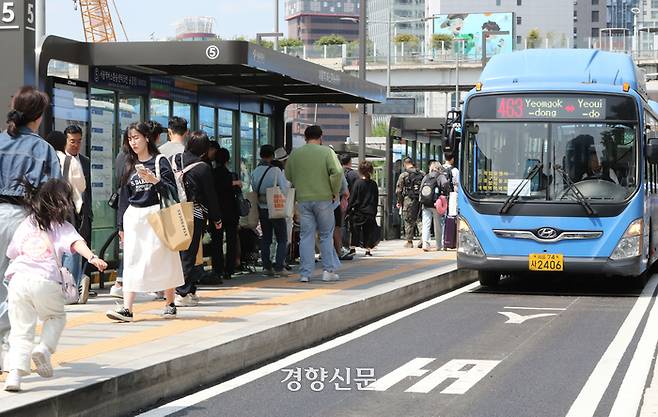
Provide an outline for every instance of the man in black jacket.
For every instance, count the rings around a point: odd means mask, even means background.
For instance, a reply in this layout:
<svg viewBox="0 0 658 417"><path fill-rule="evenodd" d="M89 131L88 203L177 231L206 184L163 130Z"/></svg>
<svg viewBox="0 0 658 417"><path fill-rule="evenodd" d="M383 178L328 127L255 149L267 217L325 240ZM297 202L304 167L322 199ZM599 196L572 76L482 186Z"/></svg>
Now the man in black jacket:
<svg viewBox="0 0 658 417"><path fill-rule="evenodd" d="M81 127L77 125L70 125L64 131L66 138L65 153L70 156L78 160L82 168L86 183L86 187L82 194L83 203L80 211L79 216L76 220L76 228L89 247L91 247L91 241L93 214L92 209L92 194L90 172L90 159L81 153L82 139L83 133ZM90 278L84 272L86 261L83 265L81 256L75 254L73 258L76 265L72 268L74 276L79 287L80 293L79 304L85 304L90 294Z"/></svg>
<svg viewBox="0 0 658 417"><path fill-rule="evenodd" d="M201 278L203 272L195 265L198 251L202 240L205 225L208 218L217 230L221 229L221 215L218 201L214 186L213 172L210 166L202 159L209 150L210 142L205 132L197 131L191 134L184 153L172 156L172 166L176 174L176 170L182 170L184 187L187 201L194 203L194 228L192 241L188 249L181 252L181 258L184 276L185 284L176 289L175 305L181 307L198 305L198 300L196 284Z"/></svg>

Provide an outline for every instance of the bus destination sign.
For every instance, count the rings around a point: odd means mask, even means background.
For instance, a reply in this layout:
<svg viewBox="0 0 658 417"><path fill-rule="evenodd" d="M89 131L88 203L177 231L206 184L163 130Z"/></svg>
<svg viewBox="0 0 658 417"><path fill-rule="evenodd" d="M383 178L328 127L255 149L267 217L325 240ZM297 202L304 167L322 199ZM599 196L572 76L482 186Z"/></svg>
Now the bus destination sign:
<svg viewBox="0 0 658 417"><path fill-rule="evenodd" d="M497 97L496 106L496 119L567 119L590 120L606 120L606 98L594 97L571 97L567 96L555 97L532 96L532 97L513 96Z"/></svg>

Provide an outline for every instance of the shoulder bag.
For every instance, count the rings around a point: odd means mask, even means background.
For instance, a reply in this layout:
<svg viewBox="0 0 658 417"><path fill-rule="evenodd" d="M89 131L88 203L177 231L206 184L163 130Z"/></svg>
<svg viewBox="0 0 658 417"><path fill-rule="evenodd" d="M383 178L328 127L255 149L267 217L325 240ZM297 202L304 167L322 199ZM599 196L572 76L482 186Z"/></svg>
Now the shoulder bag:
<svg viewBox="0 0 658 417"><path fill-rule="evenodd" d="M166 247L173 251L180 251L187 250L192 242L194 226L193 203L189 202L180 203L172 200L169 196L164 196L160 195L160 210L149 214L146 218L156 234ZM161 180L160 171L160 160L165 157L159 154L156 158L156 177Z"/></svg>
<svg viewBox="0 0 658 417"><path fill-rule="evenodd" d="M79 290L74 278L69 270L65 267L63 267L53 243L45 230L43 233L45 233L57 264L60 275L60 283L62 288L62 292L66 303L69 304L77 303L79 299Z"/></svg>

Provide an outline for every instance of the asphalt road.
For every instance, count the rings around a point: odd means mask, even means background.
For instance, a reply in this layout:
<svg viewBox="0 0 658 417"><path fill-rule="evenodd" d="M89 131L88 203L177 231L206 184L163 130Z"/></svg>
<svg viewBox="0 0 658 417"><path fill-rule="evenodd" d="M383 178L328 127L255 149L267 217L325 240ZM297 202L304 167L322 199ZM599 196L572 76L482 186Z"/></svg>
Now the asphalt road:
<svg viewBox="0 0 658 417"><path fill-rule="evenodd" d="M162 407L160 415L199 417L222 416L240 417L343 416L539 417L632 416L636 414L656 345L647 335L642 343L650 348L633 356L645 328L658 328L658 307L651 317L658 275L652 278L642 292L619 281L609 279L548 276L544 277L516 277L504 279L496 290L486 290L475 285L460 294L444 296L429 306L420 305L408 315L353 339L297 361L283 361L252 372L252 381L244 383L238 379L221 384L216 392L192 398L184 409ZM623 380L627 390L620 392Z"/></svg>

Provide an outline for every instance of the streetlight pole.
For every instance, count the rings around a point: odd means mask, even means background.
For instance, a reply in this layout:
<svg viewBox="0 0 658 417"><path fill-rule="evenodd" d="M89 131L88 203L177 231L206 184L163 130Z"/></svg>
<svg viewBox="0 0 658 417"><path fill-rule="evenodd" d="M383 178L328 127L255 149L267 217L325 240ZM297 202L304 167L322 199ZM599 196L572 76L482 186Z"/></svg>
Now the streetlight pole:
<svg viewBox="0 0 658 417"><path fill-rule="evenodd" d="M360 0L359 29L359 79L366 81L366 55L367 50L366 19L366 6L367 0ZM366 104L362 103L359 112L359 145L358 154L359 162L365 161L366 157Z"/></svg>
<svg viewBox="0 0 658 417"><path fill-rule="evenodd" d="M275 28L274 32L278 34L279 32L279 0L274 0L275 6L275 11L274 15L275 21ZM274 39L274 44L273 49L276 51L280 50L279 49L279 38L277 34Z"/></svg>

